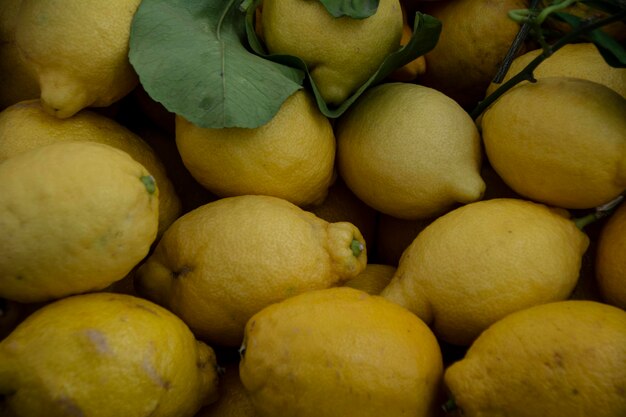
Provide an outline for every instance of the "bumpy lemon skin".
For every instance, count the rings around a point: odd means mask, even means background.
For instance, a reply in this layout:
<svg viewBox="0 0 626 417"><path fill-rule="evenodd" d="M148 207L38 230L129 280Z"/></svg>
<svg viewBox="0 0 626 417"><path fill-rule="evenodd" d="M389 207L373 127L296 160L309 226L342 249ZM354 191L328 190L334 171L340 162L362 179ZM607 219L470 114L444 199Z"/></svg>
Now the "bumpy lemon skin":
<svg viewBox="0 0 626 417"><path fill-rule="evenodd" d="M626 311L595 301L569 300L536 306L511 314L491 326L472 344L464 358L448 367L445 373L445 384L465 417L494 417L498 416L523 417L539 416L568 417L576 415L606 417L623 416L626 412L626 369L623 365L626 360Z"/></svg>
<svg viewBox="0 0 626 417"><path fill-rule="evenodd" d="M46 301L88 291L100 290L127 275L148 253L158 231L158 188L149 172L125 152L104 144L88 142L61 142L30 150L0 163L0 247L0 297L24 303Z"/></svg>
<svg viewBox="0 0 626 417"><path fill-rule="evenodd" d="M81 415L99 417L128 416L192 417L202 405L216 401L218 379L216 357L212 348L196 340L181 320L170 312L144 299L127 295L102 292L68 297L46 305L27 318L8 336L0 343L0 391L3 395L3 405L8 414L23 417L60 417Z"/></svg>
<svg viewBox="0 0 626 417"><path fill-rule="evenodd" d="M246 336L241 350L240 375L259 416L266 417L279 415L287 417L374 416L428 416L434 413L442 370L441 352L436 339L428 327L414 315L402 308L379 297L351 288L339 287L303 293L268 307L251 318L246 326Z"/></svg>

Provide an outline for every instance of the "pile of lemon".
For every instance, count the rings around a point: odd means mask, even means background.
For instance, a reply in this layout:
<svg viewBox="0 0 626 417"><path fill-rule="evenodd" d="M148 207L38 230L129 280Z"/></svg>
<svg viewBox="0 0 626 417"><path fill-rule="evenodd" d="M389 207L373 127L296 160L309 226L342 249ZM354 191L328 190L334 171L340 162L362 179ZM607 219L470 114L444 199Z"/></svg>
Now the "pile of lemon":
<svg viewBox="0 0 626 417"><path fill-rule="evenodd" d="M323 115L306 87L289 97L271 121L257 128L205 129L167 111L144 91L127 58L131 22L140 0L90 1L3 0L0 9L0 416L47 417L221 417L572 416L617 417L626 415L626 208L620 201L626 187L626 69L610 68L593 44L581 42L564 46L535 70L536 83L523 82L501 96L475 122L467 111L497 87L491 82L520 27L506 15L507 10L528 7L528 1L437 0L381 0L376 14L362 21L369 36L349 41L356 20L331 17L320 1L264 0L257 27L270 52L298 55L312 67L311 74L327 102L341 102L374 73L386 55L398 48L412 29L406 17L419 10L441 19L443 30L436 48L364 92L346 113L333 120ZM528 44L509 68L508 79L542 51ZM608 206L614 209L601 219L595 212ZM327 36L346 37L328 44Z"/></svg>

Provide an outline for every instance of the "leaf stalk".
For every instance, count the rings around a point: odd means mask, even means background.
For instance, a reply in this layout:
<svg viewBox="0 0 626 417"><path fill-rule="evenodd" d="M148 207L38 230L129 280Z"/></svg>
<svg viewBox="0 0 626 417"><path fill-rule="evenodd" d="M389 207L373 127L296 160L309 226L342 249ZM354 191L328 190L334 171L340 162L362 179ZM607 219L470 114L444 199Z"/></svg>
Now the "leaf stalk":
<svg viewBox="0 0 626 417"><path fill-rule="evenodd" d="M521 82L526 81L536 82L533 72L542 62L564 46L574 41L584 34L606 25L626 18L626 9L620 10L620 12L598 20L585 22L568 33L551 45L547 45L543 48L543 52L534 59L521 71L499 87L491 94L479 103L474 110L470 113L471 117L475 120L492 104L507 91Z"/></svg>

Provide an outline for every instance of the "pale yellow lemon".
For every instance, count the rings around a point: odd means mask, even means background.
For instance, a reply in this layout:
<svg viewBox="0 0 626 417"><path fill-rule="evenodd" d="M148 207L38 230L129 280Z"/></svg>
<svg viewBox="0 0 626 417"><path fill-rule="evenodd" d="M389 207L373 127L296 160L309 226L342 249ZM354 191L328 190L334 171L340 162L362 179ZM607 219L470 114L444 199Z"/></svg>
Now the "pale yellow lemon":
<svg viewBox="0 0 626 417"><path fill-rule="evenodd" d="M190 417L204 404L208 404L217 398L217 369L215 354L209 346L194 339L193 335L180 319L168 311L146 300L132 296L108 293L97 293L69 297L49 304L31 315L0 343L0 392L3 396L4 415L24 417L50 417L81 416L104 417L122 416L129 417Z"/></svg>
<svg viewBox="0 0 626 417"><path fill-rule="evenodd" d="M25 151L49 144L70 141L85 141L101 143L117 148L127 153L146 168L154 178L159 189L159 235L181 214L181 202L164 166L154 149L139 136L117 122L111 119L86 109L67 119L59 119L45 112L39 100L28 100L13 105L0 112L0 162Z"/></svg>
<svg viewBox="0 0 626 417"><path fill-rule="evenodd" d="M342 287L307 292L267 307L252 317L246 325L246 336L241 349L240 376L259 417L329 417L334 416L387 417L406 416L425 417L434 412L442 371L441 351L433 334L423 322L408 311L378 296L373 296L355 289Z"/></svg>
<svg viewBox="0 0 626 417"><path fill-rule="evenodd" d="M560 212L540 204L516 199L493 199L472 203L456 209L438 218L420 232L401 257L396 273L381 295L409 309L433 327L434 332L443 340L456 345L468 345L487 327L508 314L535 305L568 298L576 284L583 254L587 248L590 239Z"/></svg>
<svg viewBox="0 0 626 417"><path fill-rule="evenodd" d="M344 101L373 75L387 56L400 48L403 24L402 10L398 0L381 0L374 15L363 19L356 19L346 16L335 18L329 13L321 2L304 0L264 0L261 16L262 36L269 53L293 55L303 60L323 99L331 105L338 105Z"/></svg>
<svg viewBox="0 0 626 417"><path fill-rule="evenodd" d="M561 76L585 79L599 83L611 88L626 98L626 68L617 68L609 65L593 43L584 42L567 44L559 49L542 62L533 72L533 78L538 79L546 77ZM542 53L544 49L534 49L514 59L502 81L504 83L524 69L527 65ZM490 94L502 84L496 84L492 82L487 89L486 95Z"/></svg>
<svg viewBox="0 0 626 417"><path fill-rule="evenodd" d="M527 83L513 88L497 100L484 114L482 120L482 136L486 153L491 165L510 188L525 198L551 205L571 209L591 208L607 203L621 194L626 188L626 99L604 85L579 78L547 77L539 79L536 83Z"/></svg>
<svg viewBox="0 0 626 417"><path fill-rule="evenodd" d="M367 90L338 121L336 128L338 147L337 163L340 174L350 189L364 202L378 211L401 219L412 219L425 218L441 214L458 204L473 202L481 198L485 185L480 175L481 155L479 133L471 117L454 101L439 91L415 84L395 82L380 85Z"/></svg>
<svg viewBox="0 0 626 417"><path fill-rule="evenodd" d="M287 99L278 112L268 123L257 128L224 128L218 129L200 128L180 116L176 116L176 143L184 164L197 181L213 193L222 197L250 194L269 195L286 199L297 205L319 204L323 200L332 181L335 153L335 139L330 122L319 110L311 94L303 90L299 90Z"/></svg>
<svg viewBox="0 0 626 417"><path fill-rule="evenodd" d="M107 145L90 142L61 142L30 150L0 163L0 231L0 297L21 302L43 301L88 291L99 290L124 277L146 256L157 234L158 222L158 188L149 172L126 153Z"/></svg>
<svg viewBox="0 0 626 417"><path fill-rule="evenodd" d="M163 236L153 253L138 270L136 284L141 294L169 308L183 319L199 338L224 346L237 346L242 342L244 328L248 319L265 306L306 291L339 285L361 272L367 263L365 241L356 226L346 222L329 223L285 200L275 197L254 195L224 198L201 206L177 219Z"/></svg>
<svg viewBox="0 0 626 417"><path fill-rule="evenodd" d="M532 417L539 416L562 417L580 416L617 417L626 414L626 367L626 312L613 306L591 301L563 301L531 307L509 315L489 327L472 345L463 359L451 365L445 372L445 383L464 417Z"/></svg>
<svg viewBox="0 0 626 417"><path fill-rule="evenodd" d="M57 0L53 1L23 0L17 16L15 37L17 46L28 64L32 66L37 75L44 107L49 113L61 118L69 117L85 107L105 107L119 100L137 86L138 78L128 59L131 22L140 0L86 1Z"/></svg>

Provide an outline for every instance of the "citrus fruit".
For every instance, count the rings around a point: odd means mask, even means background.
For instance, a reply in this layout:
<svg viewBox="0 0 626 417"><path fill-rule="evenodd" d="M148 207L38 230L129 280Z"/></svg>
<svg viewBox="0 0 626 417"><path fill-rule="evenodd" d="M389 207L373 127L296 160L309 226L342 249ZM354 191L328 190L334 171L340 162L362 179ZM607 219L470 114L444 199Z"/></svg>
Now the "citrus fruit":
<svg viewBox="0 0 626 417"><path fill-rule="evenodd" d="M36 311L16 327L0 344L0 391L3 396L3 406L8 414L22 417L57 416L81 416L108 417L118 416L191 417L202 405L215 401L217 394L216 358L212 349L204 343L195 340L191 332L180 319L168 311L146 300L132 296L108 293L97 293L68 297L49 304Z"/></svg>
<svg viewBox="0 0 626 417"><path fill-rule="evenodd" d="M615 68L608 64L593 43L583 42L567 44L556 51L536 67L533 71L533 77L537 79L558 76L587 79L605 85L614 90L626 98L626 68ZM504 83L524 69L529 63L542 53L544 49L534 49L514 59L502 81ZM492 82L487 89L486 95L490 94L501 85Z"/></svg>
<svg viewBox="0 0 626 417"><path fill-rule="evenodd" d="M69 117L85 107L105 107L117 101L129 93L138 83L138 78L130 64L128 57L131 22L140 0L90 1L77 2L66 0L53 1L23 0L17 16L15 37L17 45L27 63L33 67L39 82L42 104L49 113L61 118Z"/></svg>
<svg viewBox="0 0 626 417"><path fill-rule="evenodd" d="M596 207L609 202L621 194L626 188L626 105L626 99L608 87L588 80L562 77L540 78L536 83L528 83L517 86L503 94L484 114L482 120L482 136L487 157L492 166L509 187L524 198L554 206L570 209L583 209Z"/></svg>
<svg viewBox="0 0 626 417"><path fill-rule="evenodd" d="M510 313L535 305L568 298L577 282L583 254L590 240L570 219L544 205L518 199L493 199L469 204L454 210L438 218L420 232L401 257L396 273L389 284L381 293L383 297L396 302L412 311L429 324L441 339L456 345L468 345L488 326Z"/></svg>
<svg viewBox="0 0 626 417"><path fill-rule="evenodd" d="M86 141L100 143L114 147L127 153L146 168L154 178L159 188L159 236L181 214L181 202L158 155L142 138L117 122L92 111L85 109L67 119L59 119L45 112L38 99L24 101L13 105L0 112L0 162L6 159L31 149L50 144L68 141Z"/></svg>
<svg viewBox="0 0 626 417"><path fill-rule="evenodd" d="M376 12L372 16L362 19L356 19L346 16L336 18L330 14L322 3L316 1L290 0L264 0L261 16L262 36L270 54L286 54L296 56L304 62L323 99L330 104L337 105L344 101L376 72L387 55L399 49L403 23L402 10L398 0L380 0Z"/></svg>
<svg viewBox="0 0 626 417"><path fill-rule="evenodd" d="M222 346L237 346L241 343L246 322L255 313L270 304L303 292L341 284L361 272L367 263L365 243L358 229L348 222L329 223L285 200L275 197L254 195L225 198L206 204L182 216L169 227L152 254L138 270L136 282L140 294L165 306L183 319L198 337Z"/></svg>
<svg viewBox="0 0 626 417"><path fill-rule="evenodd" d="M200 128L178 115L176 119L176 144L185 165L194 178L211 192L221 197L251 194L270 195L288 200L297 205L319 204L323 200L332 181L335 152L335 139L330 122L319 110L311 94L300 89L287 99L270 122L257 128L222 128L218 129Z"/></svg>
<svg viewBox="0 0 626 417"><path fill-rule="evenodd" d="M126 153L107 145L90 142L62 142L40 147L20 154L0 163L0 247L0 297L20 302L35 302L59 298L73 294L101 289L124 277L146 256L157 234L158 222L158 188L149 172Z"/></svg>
<svg viewBox="0 0 626 417"><path fill-rule="evenodd" d="M398 218L407 219L425 218L441 214L460 203L469 203L481 198L485 185L480 176L481 155L479 133L470 116L454 101L439 91L415 84L394 82L380 85L367 90L337 122L336 133L338 150L337 161L339 173L351 190L364 202L378 211Z"/></svg>
<svg viewBox="0 0 626 417"><path fill-rule="evenodd" d="M626 369L623 365L626 361L626 311L599 302L571 300L539 305L510 314L487 329L472 345L463 359L452 365L445 371L445 382L462 414L468 417L506 416L515 417L535 416L568 417L576 415L585 416L612 417L623 415L626 411Z"/></svg>
<svg viewBox="0 0 626 417"><path fill-rule="evenodd" d="M280 416L289 417L372 416L429 416L434 410L442 369L441 353L436 338L424 323L408 311L379 297L351 288L343 287L312 291L292 297L263 309L252 317L246 326L246 336L241 349L240 376L259 417Z"/></svg>

